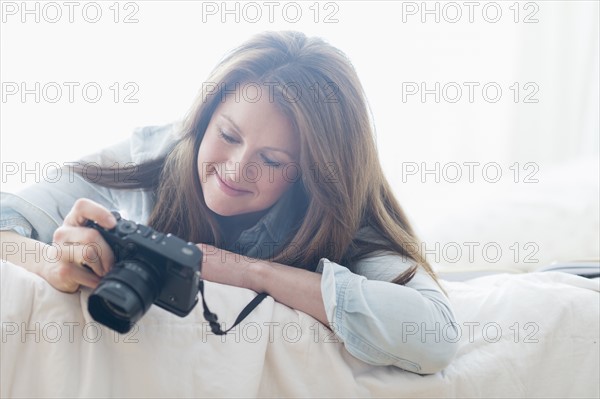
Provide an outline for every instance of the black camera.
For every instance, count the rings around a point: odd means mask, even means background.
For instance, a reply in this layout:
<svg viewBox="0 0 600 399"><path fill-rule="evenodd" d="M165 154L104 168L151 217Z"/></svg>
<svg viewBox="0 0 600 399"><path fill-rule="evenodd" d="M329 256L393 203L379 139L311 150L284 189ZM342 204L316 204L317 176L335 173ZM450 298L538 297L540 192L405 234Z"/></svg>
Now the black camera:
<svg viewBox="0 0 600 399"><path fill-rule="evenodd" d="M127 333L146 312L153 303L181 317L188 315L198 301L199 284L201 280L201 270L202 252L197 246L172 235L158 232L149 227L124 219L116 212L112 212L117 220L117 225L111 229L106 229L91 220L86 225L100 232L102 236L112 249L115 256L115 264L111 271L105 276L89 297L88 308L90 314L98 322L120 333Z"/></svg>

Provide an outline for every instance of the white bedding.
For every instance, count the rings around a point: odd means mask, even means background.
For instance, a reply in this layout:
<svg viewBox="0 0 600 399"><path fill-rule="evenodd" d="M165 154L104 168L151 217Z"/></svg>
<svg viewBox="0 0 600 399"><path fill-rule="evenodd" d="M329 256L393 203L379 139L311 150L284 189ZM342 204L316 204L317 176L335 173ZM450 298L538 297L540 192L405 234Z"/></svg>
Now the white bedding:
<svg viewBox="0 0 600 399"><path fill-rule="evenodd" d="M434 375L422 376L391 367L371 366L353 358L331 334L311 317L275 302L269 297L230 335L221 337L210 334L199 304L187 318L180 318L154 306L129 334L119 335L95 323L86 311L88 291L71 295L58 292L41 279L9 263L1 262L1 307L2 327L0 397L11 397L312 397L317 396L440 397L600 397L600 311L599 280L589 280L561 273L501 274L463 282L444 282L462 331L461 346L456 359L444 371ZM207 301L212 309L228 327L254 293L248 290L206 282ZM450 339L443 326L439 326L440 339ZM407 323L405 332L410 333L415 325Z"/></svg>

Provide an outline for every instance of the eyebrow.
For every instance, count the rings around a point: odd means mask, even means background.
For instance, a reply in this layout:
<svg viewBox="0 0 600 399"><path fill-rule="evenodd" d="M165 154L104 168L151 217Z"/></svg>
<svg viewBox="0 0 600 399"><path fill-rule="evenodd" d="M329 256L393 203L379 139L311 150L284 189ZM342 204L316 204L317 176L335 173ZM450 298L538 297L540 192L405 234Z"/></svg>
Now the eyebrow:
<svg viewBox="0 0 600 399"><path fill-rule="evenodd" d="M219 115L231 123L235 130L243 136L244 135L242 131L232 119L232 118L225 114L221 113ZM268 146L262 148L266 149L284 153L288 155L291 159L294 159L294 156L289 152L285 150L273 147Z"/></svg>

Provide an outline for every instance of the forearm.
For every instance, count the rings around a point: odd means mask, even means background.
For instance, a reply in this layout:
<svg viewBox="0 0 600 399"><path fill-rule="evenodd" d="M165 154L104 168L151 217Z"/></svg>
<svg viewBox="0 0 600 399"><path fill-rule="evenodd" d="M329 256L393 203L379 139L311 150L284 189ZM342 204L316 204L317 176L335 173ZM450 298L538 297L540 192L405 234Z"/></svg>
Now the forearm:
<svg viewBox="0 0 600 399"><path fill-rule="evenodd" d="M48 255L49 250L51 246L41 242L20 235L12 231L0 231L0 244L1 252L0 257L4 260L14 264L20 266L33 273L40 275L43 261Z"/></svg>
<svg viewBox="0 0 600 399"><path fill-rule="evenodd" d="M246 288L272 296L276 301L308 314L328 326L321 289L321 274L259 259L251 259L204 244L198 244L204 253L202 268L202 277L209 281Z"/></svg>
<svg viewBox="0 0 600 399"><path fill-rule="evenodd" d="M258 292L265 292L275 299L276 301L303 312L318 320L328 327L328 322L325 310L321 288L321 274L272 262L264 261L260 261L256 266L257 271L249 276L253 280Z"/></svg>

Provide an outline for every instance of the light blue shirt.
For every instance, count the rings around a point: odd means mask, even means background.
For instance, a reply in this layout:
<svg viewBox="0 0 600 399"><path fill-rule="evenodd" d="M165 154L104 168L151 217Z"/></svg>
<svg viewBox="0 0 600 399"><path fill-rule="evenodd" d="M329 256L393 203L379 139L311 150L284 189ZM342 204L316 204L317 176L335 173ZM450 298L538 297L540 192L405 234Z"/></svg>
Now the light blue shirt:
<svg viewBox="0 0 600 399"><path fill-rule="evenodd" d="M394 253L377 253L356 263L350 268L322 258L315 270L322 274L321 289L329 325L344 344L349 353L367 363L377 365L390 365L421 374L435 373L448 365L458 349L458 329L449 301L431 276L420 267L412 280L404 286L389 282L411 266L413 261ZM154 194L148 191L111 189L88 182L77 174L56 170L56 175L46 176L45 181L25 188L16 194L1 193L0 230L12 230L24 236L50 244L54 232L62 223L77 198L89 198L112 210L118 210L125 218L146 224L155 202ZM139 163L162 156L172 149L179 136L180 124L137 129L129 139L84 158L86 162L95 162L102 165L113 165L117 159L122 167L129 162ZM293 197L285 194L256 225L243 232L237 242L249 257L256 256L262 244L281 242L283 232L290 226ZM374 238L371 229L362 229L356 234L364 239Z"/></svg>

